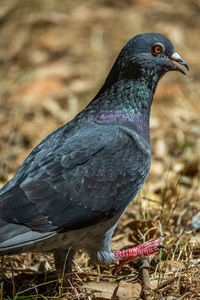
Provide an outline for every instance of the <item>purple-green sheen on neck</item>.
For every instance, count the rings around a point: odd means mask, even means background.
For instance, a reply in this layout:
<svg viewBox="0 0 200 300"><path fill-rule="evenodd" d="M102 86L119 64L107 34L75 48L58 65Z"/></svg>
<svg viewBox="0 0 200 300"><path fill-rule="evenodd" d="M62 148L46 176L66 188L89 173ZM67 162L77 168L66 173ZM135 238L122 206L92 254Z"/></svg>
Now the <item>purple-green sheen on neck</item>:
<svg viewBox="0 0 200 300"><path fill-rule="evenodd" d="M135 129L137 129L140 134L144 136L148 135L149 137L149 119L148 115L131 113L127 114L126 112L120 111L113 111L112 113L110 112L104 112L99 114L98 116L96 115L93 120L94 121L100 124L116 124L124 126L132 127Z"/></svg>
<svg viewBox="0 0 200 300"><path fill-rule="evenodd" d="M87 117L88 121L94 121L103 124L119 124L135 128L142 135L148 138L149 134L149 123L150 111L153 95L152 89L147 86L145 81L142 81L141 79L133 83L132 80L126 81L121 81L116 83L108 90L104 91L104 93L96 98L88 105L87 109ZM98 107L98 110L95 108Z"/></svg>

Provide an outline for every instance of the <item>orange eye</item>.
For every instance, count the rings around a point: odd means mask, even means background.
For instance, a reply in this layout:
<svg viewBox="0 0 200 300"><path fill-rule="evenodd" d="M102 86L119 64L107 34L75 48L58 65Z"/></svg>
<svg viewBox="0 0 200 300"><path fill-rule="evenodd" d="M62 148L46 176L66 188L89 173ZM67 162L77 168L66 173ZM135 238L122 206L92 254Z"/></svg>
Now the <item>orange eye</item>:
<svg viewBox="0 0 200 300"><path fill-rule="evenodd" d="M153 46L152 49L152 54L154 55L158 55L162 53L164 49L164 48L161 44L157 44Z"/></svg>

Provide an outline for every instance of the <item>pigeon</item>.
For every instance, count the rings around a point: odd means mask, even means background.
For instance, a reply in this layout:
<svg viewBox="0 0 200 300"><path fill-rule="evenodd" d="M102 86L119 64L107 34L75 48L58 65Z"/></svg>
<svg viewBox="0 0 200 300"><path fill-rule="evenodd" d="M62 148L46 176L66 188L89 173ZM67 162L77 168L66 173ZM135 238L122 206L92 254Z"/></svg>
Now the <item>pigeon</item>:
<svg viewBox="0 0 200 300"><path fill-rule="evenodd" d="M176 53L170 40L160 33L144 33L135 36L123 47L100 90L90 103L68 123L54 131L41 141L31 152L11 180L0 189L0 255L8 255L25 252L50 252L54 254L56 269L58 273L72 274L72 263L75 252L80 249L84 249L95 264L104 265L119 261L118 270L126 263L131 260L159 252L164 235L154 240L123 251L111 252L110 243L113 233L122 214L140 190L147 177L151 163L150 133L149 129L150 111L154 93L157 85L162 76L169 71L177 71L186 74L181 65L189 70L187 63Z"/></svg>

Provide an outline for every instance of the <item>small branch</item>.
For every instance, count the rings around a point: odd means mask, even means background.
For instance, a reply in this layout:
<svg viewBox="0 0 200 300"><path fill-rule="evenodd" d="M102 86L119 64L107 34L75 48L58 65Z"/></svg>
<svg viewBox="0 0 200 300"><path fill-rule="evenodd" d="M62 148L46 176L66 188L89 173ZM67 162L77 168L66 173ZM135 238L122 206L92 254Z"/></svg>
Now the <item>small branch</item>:
<svg viewBox="0 0 200 300"><path fill-rule="evenodd" d="M142 285L142 298L145 300L152 300L152 293L150 284L149 273L149 268L150 266L149 259L145 257L141 259L141 264L139 268L141 273Z"/></svg>

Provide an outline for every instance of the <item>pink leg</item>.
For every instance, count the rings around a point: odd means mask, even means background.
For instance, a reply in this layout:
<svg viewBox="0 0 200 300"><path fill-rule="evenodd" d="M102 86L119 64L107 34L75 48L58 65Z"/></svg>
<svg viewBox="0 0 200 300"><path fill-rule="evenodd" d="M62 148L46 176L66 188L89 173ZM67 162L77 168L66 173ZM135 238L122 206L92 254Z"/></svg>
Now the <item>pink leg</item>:
<svg viewBox="0 0 200 300"><path fill-rule="evenodd" d="M137 258L147 256L151 254L158 253L162 247L163 246L157 246L165 239L163 238L167 235L165 234L162 235L162 236L152 241L149 241L145 243L129 249L113 253L115 258L113 262L120 261L119 265L116 268L116 272L120 271L124 264L125 264L129 261L134 260Z"/></svg>

